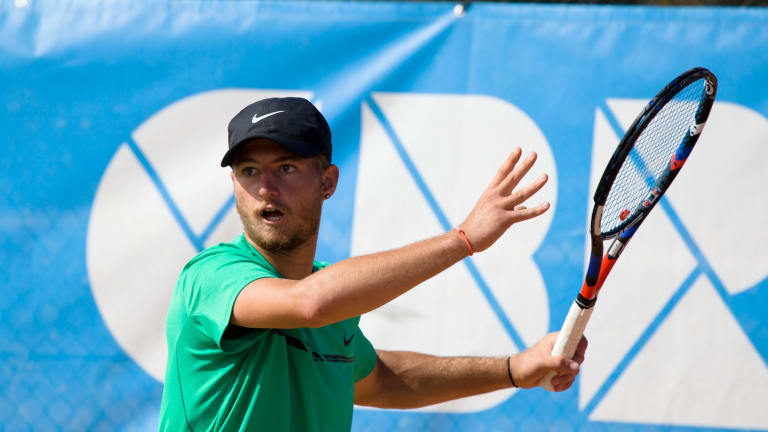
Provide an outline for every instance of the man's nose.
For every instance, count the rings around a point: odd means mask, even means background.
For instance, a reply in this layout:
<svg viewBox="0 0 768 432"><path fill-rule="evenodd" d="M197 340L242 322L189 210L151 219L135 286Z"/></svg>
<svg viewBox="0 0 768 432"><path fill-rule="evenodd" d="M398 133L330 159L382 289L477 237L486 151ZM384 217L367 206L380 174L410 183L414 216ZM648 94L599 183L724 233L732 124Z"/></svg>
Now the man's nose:
<svg viewBox="0 0 768 432"><path fill-rule="evenodd" d="M279 196L279 192L276 179L273 173L265 171L261 176L258 191L259 195L264 198L271 198Z"/></svg>

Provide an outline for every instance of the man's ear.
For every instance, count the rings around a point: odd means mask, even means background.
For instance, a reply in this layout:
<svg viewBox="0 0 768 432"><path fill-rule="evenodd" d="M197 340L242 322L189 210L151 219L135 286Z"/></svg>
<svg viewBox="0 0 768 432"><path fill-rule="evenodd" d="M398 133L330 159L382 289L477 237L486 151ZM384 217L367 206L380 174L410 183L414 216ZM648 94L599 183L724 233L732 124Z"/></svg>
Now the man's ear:
<svg viewBox="0 0 768 432"><path fill-rule="evenodd" d="M337 166L331 163L325 170L322 176L321 183L321 191L326 199L333 195L337 186L339 175L339 170Z"/></svg>

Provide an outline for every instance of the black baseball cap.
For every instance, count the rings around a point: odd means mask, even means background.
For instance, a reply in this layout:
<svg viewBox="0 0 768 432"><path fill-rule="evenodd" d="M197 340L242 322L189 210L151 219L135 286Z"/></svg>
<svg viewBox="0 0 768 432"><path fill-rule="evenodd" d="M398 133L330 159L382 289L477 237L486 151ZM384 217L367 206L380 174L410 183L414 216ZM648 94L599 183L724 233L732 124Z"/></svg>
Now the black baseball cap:
<svg viewBox="0 0 768 432"><path fill-rule="evenodd" d="M302 157L310 157L322 154L330 161L332 152L331 132L326 120L313 104L306 99L294 97L264 99L247 106L232 118L228 126L228 134L229 148L221 162L222 167L230 166L236 153L247 143L258 138L266 138L274 141L283 147Z"/></svg>

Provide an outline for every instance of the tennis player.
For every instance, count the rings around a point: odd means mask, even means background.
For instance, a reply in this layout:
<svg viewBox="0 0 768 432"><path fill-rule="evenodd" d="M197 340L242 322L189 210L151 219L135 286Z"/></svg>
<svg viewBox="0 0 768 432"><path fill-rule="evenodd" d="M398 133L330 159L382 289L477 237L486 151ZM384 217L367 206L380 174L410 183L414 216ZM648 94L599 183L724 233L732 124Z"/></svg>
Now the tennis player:
<svg viewBox="0 0 768 432"><path fill-rule="evenodd" d="M352 258L330 265L314 260L323 202L334 194L339 176L338 166L331 164L331 133L325 118L308 100L297 98L270 98L246 106L229 123L229 147L220 165L230 167L237 209L245 231L232 242L209 247L190 261L180 274L167 317L168 359L160 419L161 431L349 431L352 425L353 404L387 408L414 408L511 387L532 388L547 372L556 371L553 385L558 392L571 387L583 359L587 340L582 339L574 359L550 355L556 334L549 334L524 352L506 357L438 357L419 353L375 350L358 327L359 316L383 305L464 258L489 248L511 225L544 214L549 203L530 208L521 205L547 182L545 175L519 188L518 183L535 162L535 153L522 157L519 148L510 154L465 221L455 230L393 250Z"/></svg>

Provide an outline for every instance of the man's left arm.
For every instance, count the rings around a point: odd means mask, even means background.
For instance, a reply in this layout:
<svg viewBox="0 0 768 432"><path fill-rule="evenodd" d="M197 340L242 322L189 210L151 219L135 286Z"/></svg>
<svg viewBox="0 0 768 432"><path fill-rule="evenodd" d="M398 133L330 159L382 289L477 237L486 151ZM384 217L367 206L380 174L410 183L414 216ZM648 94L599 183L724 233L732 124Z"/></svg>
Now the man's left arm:
<svg viewBox="0 0 768 432"><path fill-rule="evenodd" d="M563 391L570 387L584 358L587 341L583 336L573 360L560 356L551 356L551 352L557 333L551 333L524 352L508 357L440 357L411 352L377 350L378 360L372 372L355 385L355 404L385 408L395 408L402 409L415 408L512 387L510 373L517 387L526 388L537 387L539 382L551 369L558 373L552 382L556 391Z"/></svg>

